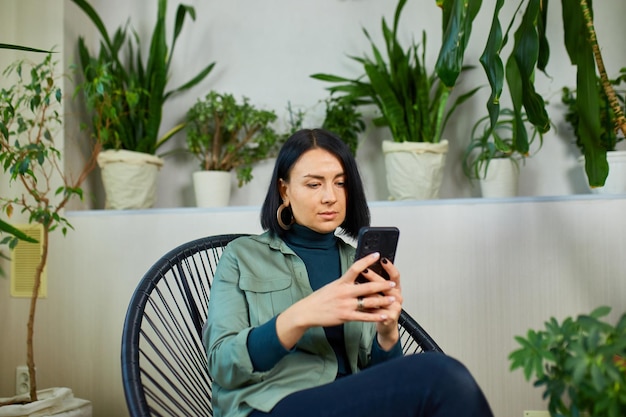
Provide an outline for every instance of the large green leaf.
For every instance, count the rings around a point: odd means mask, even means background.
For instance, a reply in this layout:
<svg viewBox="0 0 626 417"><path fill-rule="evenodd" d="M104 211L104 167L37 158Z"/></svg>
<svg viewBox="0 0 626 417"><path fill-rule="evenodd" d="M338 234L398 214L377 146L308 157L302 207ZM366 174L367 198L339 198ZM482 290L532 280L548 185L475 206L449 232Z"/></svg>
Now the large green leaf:
<svg viewBox="0 0 626 417"><path fill-rule="evenodd" d="M597 77L595 63L592 49L587 39L587 30L579 0L562 0L564 35L564 42L572 64L577 66L576 84L577 88L576 100L579 116L579 121L577 129L577 134L581 141L585 157L585 169L590 187L599 187L604 185L609 169L606 157L606 149L602 144L601 138L602 132L600 117L600 103L597 91Z"/></svg>
<svg viewBox="0 0 626 417"><path fill-rule="evenodd" d="M37 243L37 240L29 236L23 232L19 229L4 221L0 220L0 231L7 233L16 237L21 240L26 241L32 243Z"/></svg>
<svg viewBox="0 0 626 417"><path fill-rule="evenodd" d="M470 38L472 24L482 4L482 0L440 0L443 11L442 16L443 32L444 34L441 48L438 57L435 69L439 77L446 86L451 87L455 85L457 79L463 68L464 53Z"/></svg>
<svg viewBox="0 0 626 417"><path fill-rule="evenodd" d="M537 29L538 18L542 0L530 0L519 27L515 34L515 42L512 54L515 59L519 73L522 90L522 100L529 122L536 126L541 133L547 132L550 128L550 121L545 108L545 100L536 92L534 84L534 74L539 55L539 37Z"/></svg>
<svg viewBox="0 0 626 417"><path fill-rule="evenodd" d="M0 43L0 49L6 49L17 50L27 52L48 53L52 53L52 51L48 51L40 49L11 44Z"/></svg>
<svg viewBox="0 0 626 417"><path fill-rule="evenodd" d="M585 168L590 187L599 187L603 186L610 170L606 158L606 149L600 141L601 132L600 109L600 103L597 90L597 78L595 70L595 62L592 54L591 47L588 43L582 45L577 54L577 103L579 111L578 135L583 143L585 158Z"/></svg>
<svg viewBox="0 0 626 417"><path fill-rule="evenodd" d="M528 137L522 116L523 108L523 89L520 72L513 54L507 59L506 70L506 77L513 107L512 119L512 129L513 139L512 137L513 146L523 155L527 154L529 150L529 146Z"/></svg>
<svg viewBox="0 0 626 417"><path fill-rule="evenodd" d="M487 103L487 107L490 118L491 130L495 127L499 116L500 106L500 97L502 93L504 82L504 68L500 54L503 44L503 37L502 30L499 18L500 10L504 4L504 0L497 0L493 15L491 27L487 42L484 50L480 58L480 62L487 76L491 89L491 93Z"/></svg>

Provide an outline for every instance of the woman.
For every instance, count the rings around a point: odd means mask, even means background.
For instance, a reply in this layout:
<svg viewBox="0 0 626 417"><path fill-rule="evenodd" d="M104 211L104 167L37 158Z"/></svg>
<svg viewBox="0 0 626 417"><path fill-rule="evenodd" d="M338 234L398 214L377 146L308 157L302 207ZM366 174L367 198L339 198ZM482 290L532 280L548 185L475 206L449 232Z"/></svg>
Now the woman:
<svg viewBox="0 0 626 417"><path fill-rule="evenodd" d="M234 240L224 251L216 271L203 339L207 350L209 371L213 378L213 404L215 417L264 416L297 417L316 416L450 416L492 416L488 404L474 380L460 363L442 354L425 354L402 356L398 330L398 320L403 302L399 272L389 260L380 260L391 279L387 281L368 268L380 255L373 254L354 262L354 248L335 235L336 230L354 238L362 226L369 225L370 216L357 166L347 146L330 132L315 129L298 131L281 147L261 214L261 224L266 233ZM370 282L355 285L355 279L362 274Z"/></svg>

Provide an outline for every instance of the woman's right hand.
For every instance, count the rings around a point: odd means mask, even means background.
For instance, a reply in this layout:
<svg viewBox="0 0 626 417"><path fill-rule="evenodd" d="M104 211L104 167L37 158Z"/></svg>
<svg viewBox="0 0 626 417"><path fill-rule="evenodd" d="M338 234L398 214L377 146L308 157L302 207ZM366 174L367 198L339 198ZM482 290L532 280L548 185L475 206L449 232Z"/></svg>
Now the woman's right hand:
<svg viewBox="0 0 626 417"><path fill-rule="evenodd" d="M354 262L344 275L295 303L277 317L276 330L282 345L287 349L292 349L308 328L314 327L328 327L342 324L351 321L378 322L386 321L387 317L376 312L380 309L384 309L395 301L394 297L384 296L378 296L396 286L395 281L377 280L355 285L355 279L381 256L377 253L373 253ZM359 298L377 295L369 298L367 310L359 310ZM378 305L371 305L372 301Z"/></svg>

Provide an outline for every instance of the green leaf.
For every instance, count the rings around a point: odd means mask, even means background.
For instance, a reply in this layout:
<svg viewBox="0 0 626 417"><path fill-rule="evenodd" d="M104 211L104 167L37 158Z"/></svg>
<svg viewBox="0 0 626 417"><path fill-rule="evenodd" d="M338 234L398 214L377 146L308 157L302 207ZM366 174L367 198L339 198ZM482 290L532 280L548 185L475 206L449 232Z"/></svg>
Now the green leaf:
<svg viewBox="0 0 626 417"><path fill-rule="evenodd" d="M515 34L515 44L512 54L515 58L519 72L520 81L522 88L522 99L529 121L538 128L541 133L547 132L550 128L550 123L549 118L545 109L545 102L541 96L535 91L534 82L534 69L537 63L539 52L539 40L536 26L541 3L542 0L530 0L520 25Z"/></svg>
<svg viewBox="0 0 626 417"><path fill-rule="evenodd" d="M18 45L2 43L0 43L0 49L7 49L18 50L27 52L46 53L53 53L53 51L49 51L35 48L22 46Z"/></svg>
<svg viewBox="0 0 626 417"><path fill-rule="evenodd" d="M597 319L601 318L606 316L611 312L612 308L608 306L599 306L590 313L590 316Z"/></svg>
<svg viewBox="0 0 626 417"><path fill-rule="evenodd" d="M16 237L21 240L32 243L38 243L38 241L21 231L21 230L2 220L0 220L0 231L10 234Z"/></svg>
<svg viewBox="0 0 626 417"><path fill-rule="evenodd" d="M482 4L482 0L457 0L445 1L444 12L442 20L444 28L443 42L438 57L435 70L442 82L448 87L453 87L463 67L464 54L470 37L472 24L475 17Z"/></svg>
<svg viewBox="0 0 626 417"><path fill-rule="evenodd" d="M503 45L503 38L501 26L499 19L499 14L505 0L497 0L493 15L491 27L485 48L479 60L484 69L491 87L491 92L487 106L490 118L490 125L493 130L499 117L499 105L504 83L504 67L500 56L500 52Z"/></svg>

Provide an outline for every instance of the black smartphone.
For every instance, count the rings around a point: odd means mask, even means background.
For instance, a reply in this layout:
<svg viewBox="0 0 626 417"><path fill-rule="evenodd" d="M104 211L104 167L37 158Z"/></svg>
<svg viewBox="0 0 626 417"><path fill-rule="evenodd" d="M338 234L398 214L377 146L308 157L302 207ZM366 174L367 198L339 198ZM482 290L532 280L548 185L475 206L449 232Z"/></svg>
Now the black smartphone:
<svg viewBox="0 0 626 417"><path fill-rule="evenodd" d="M369 254L376 252L380 252L380 257L379 261L369 267L371 269L379 275L386 279L389 279L387 272L382 266L380 260L384 258L394 261L399 237L399 229L396 227L372 227L368 226L360 229L357 240L357 245L355 261ZM360 283L369 282L366 278L361 275L354 282Z"/></svg>

